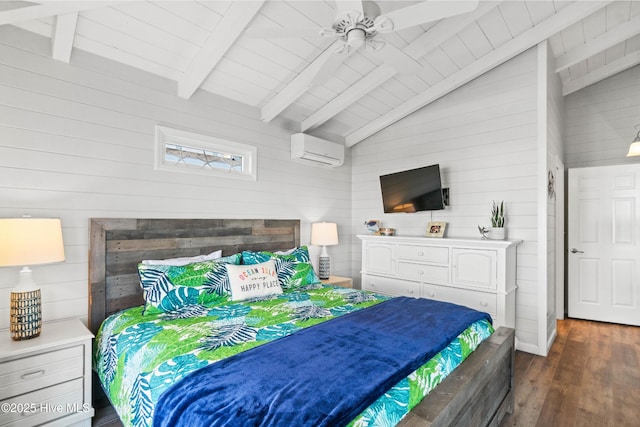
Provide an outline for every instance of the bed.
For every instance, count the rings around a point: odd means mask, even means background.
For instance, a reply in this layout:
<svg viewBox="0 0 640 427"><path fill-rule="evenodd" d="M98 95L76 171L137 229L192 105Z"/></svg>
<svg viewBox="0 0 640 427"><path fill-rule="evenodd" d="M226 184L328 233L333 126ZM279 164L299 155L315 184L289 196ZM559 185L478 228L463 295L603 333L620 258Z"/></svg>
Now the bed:
<svg viewBox="0 0 640 427"><path fill-rule="evenodd" d="M299 247L299 220L201 219L91 219L90 264L90 327L95 334L104 320L113 315L108 322L124 324L123 320L113 321L119 316L140 317L157 326L167 315L155 313L161 318L153 318L153 310L143 316L145 304L140 285L137 266L140 260L201 255L219 249L224 256L246 252L260 253L264 251L284 250ZM400 425L498 425L505 414L513 409L513 329L500 328L479 344L475 350L464 355L464 362L449 374L422 400L414 403L398 419ZM304 337L304 333L322 333L322 329L345 322L403 301L388 301L386 297L359 291L320 285L285 291L284 296L250 299L250 308L261 314L266 306L273 307L277 301L289 303L291 299L321 301L316 305L333 311L330 315L304 318L311 326L300 333L280 332L275 337ZM128 425L149 425L155 408L139 411L147 406L137 404L136 416L121 415ZM385 407L378 399L352 419L351 425L367 425L372 418L369 406ZM215 354L208 363L197 361L205 368L223 366L218 360L234 360L257 351L246 351L227 359ZM260 347L276 349L285 339L261 339L269 344ZM174 395L180 396L180 385L187 382L175 379L167 388L174 391ZM100 408L99 396L101 387L94 387L95 405ZM393 388L379 398L394 399ZM159 398L165 399L160 407L163 411L169 399L167 392ZM260 323L264 328L261 337L268 335L269 327ZM181 323L198 322L189 316L185 316L190 320L181 319ZM193 376L206 370L195 366ZM476 340L475 336L466 338L456 335L456 339ZM435 355L444 360L441 353L448 353L446 348ZM407 387L406 382L393 385L401 388ZM350 328L336 326L334 332ZM206 318L196 316L198 321L208 322ZM470 333L468 326L460 335ZM253 320L260 316L249 314ZM478 335L486 332L474 330ZM128 369L135 364L127 363ZM461 347L452 341L451 345ZM103 371L100 376L104 380Z"/></svg>

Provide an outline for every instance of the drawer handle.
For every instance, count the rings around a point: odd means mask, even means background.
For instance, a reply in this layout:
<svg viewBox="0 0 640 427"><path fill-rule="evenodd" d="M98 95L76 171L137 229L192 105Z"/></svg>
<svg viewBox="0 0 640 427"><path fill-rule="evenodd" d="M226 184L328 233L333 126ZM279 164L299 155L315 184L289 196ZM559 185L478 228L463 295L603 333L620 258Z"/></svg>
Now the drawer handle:
<svg viewBox="0 0 640 427"><path fill-rule="evenodd" d="M44 368L39 370L23 374L21 377L21 379L27 380L42 376L45 372Z"/></svg>
<svg viewBox="0 0 640 427"><path fill-rule="evenodd" d="M409 294L413 294L414 292L414 290L413 289L409 289L408 292Z"/></svg>
<svg viewBox="0 0 640 427"><path fill-rule="evenodd" d="M429 292L427 293L430 298L431 298L435 297L435 293L433 292Z"/></svg>
<svg viewBox="0 0 640 427"><path fill-rule="evenodd" d="M480 304L482 307L486 307L488 306L488 302L484 301L481 301Z"/></svg>
<svg viewBox="0 0 640 427"><path fill-rule="evenodd" d="M424 252L423 251L419 251L418 254L418 256L422 256L420 257L424 256Z"/></svg>
<svg viewBox="0 0 640 427"><path fill-rule="evenodd" d="M418 269L417 274L422 275L424 274L424 271L423 270L419 270Z"/></svg>

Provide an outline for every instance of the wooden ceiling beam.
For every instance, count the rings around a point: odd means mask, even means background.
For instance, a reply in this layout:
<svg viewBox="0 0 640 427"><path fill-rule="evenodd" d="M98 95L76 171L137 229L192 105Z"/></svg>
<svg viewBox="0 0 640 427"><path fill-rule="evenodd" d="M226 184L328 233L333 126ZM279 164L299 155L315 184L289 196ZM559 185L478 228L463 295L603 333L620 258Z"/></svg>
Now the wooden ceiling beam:
<svg viewBox="0 0 640 427"><path fill-rule="evenodd" d="M188 100L200 86L234 43L261 8L265 0L245 2L231 2L230 7L216 26L203 46L194 57L186 70L178 80L178 96Z"/></svg>
<svg viewBox="0 0 640 427"><path fill-rule="evenodd" d="M475 61L442 81L410 99L379 118L345 136L345 144L350 147L447 94L484 73L496 67L553 35L565 28L581 20L612 2L610 1L602 1L598 2L576 2L562 9L554 15L527 31Z"/></svg>
<svg viewBox="0 0 640 427"><path fill-rule="evenodd" d="M325 63L343 43L341 40L337 40L327 48L317 57L288 84L261 109L261 119L265 122L269 122L283 111L310 88L313 84L314 79L318 72Z"/></svg>
<svg viewBox="0 0 640 427"><path fill-rule="evenodd" d="M427 54L486 14L503 2L502 1L482 1L474 11L445 19L441 21L412 42L402 50L414 59L418 59Z"/></svg>
<svg viewBox="0 0 640 427"><path fill-rule="evenodd" d="M618 26L594 39L567 52L556 59L556 67L555 72L557 73L590 57L637 35L640 34L640 14L627 22Z"/></svg>
<svg viewBox="0 0 640 427"><path fill-rule="evenodd" d="M26 21L45 18L53 16L70 14L89 10L112 6L122 3L121 1L53 1L44 3L31 5L23 7L0 11L0 25L14 24Z"/></svg>
<svg viewBox="0 0 640 427"><path fill-rule="evenodd" d="M378 86L392 77L398 72L395 68L385 64L368 73L368 74L314 113L302 122L301 127L302 132L312 129L322 124L346 108L354 102L370 92L374 88Z"/></svg>
<svg viewBox="0 0 640 427"><path fill-rule="evenodd" d="M416 60L423 56L491 10L498 6L502 1L481 2L473 12L449 18L442 21L401 50L404 53ZM377 67L373 75L366 75L362 79L311 115L300 124L303 132L318 126L337 114L395 75L398 71L387 65ZM302 95L303 91L297 95Z"/></svg>
<svg viewBox="0 0 640 427"><path fill-rule="evenodd" d="M611 63L599 68L580 77L569 81L563 84L563 95L565 96L590 85L595 83L640 64L640 51L636 51L625 56Z"/></svg>
<svg viewBox="0 0 640 427"><path fill-rule="evenodd" d="M76 28L78 17L78 11L70 13L56 16L54 28L52 36L52 58L67 63L69 63L74 41Z"/></svg>

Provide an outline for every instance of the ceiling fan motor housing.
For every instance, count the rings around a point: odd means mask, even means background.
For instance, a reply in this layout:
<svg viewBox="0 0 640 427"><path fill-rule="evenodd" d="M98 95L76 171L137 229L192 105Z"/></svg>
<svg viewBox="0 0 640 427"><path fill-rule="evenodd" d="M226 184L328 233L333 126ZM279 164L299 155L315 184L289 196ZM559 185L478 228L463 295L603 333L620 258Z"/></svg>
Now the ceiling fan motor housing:
<svg viewBox="0 0 640 427"><path fill-rule="evenodd" d="M380 9L376 3L364 1L363 6L364 17L355 11L351 11L339 16L332 26L340 38L350 47L357 48L361 46L368 40L373 38L378 33L373 28L375 18L380 15Z"/></svg>

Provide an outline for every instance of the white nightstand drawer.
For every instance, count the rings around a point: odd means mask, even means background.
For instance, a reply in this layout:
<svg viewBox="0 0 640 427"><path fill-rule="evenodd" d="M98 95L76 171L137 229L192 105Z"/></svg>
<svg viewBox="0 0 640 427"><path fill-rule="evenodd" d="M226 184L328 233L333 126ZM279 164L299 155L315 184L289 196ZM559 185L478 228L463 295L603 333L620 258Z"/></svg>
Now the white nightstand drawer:
<svg viewBox="0 0 640 427"><path fill-rule="evenodd" d="M74 380L1 401L4 410L0 414L0 426L15 426L38 425L59 419L59 425L68 425L64 418L80 413L92 411L90 404L83 404L83 379L79 378Z"/></svg>
<svg viewBox="0 0 640 427"><path fill-rule="evenodd" d="M83 368L83 360L84 354L82 344L71 347L52 351L32 356L0 363L0 400L81 377L84 375Z"/></svg>

